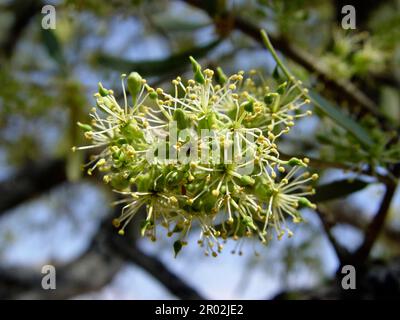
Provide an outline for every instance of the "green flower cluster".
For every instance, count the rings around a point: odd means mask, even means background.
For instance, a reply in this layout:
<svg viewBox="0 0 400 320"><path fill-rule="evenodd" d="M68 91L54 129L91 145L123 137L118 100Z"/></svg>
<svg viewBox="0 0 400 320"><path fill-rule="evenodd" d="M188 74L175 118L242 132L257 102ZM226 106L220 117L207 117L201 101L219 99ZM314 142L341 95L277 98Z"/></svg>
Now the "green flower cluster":
<svg viewBox="0 0 400 320"><path fill-rule="evenodd" d="M399 135L396 130L388 131L381 130L378 120L374 117L369 115L365 115L359 121L362 126L372 139L373 143L371 146L364 146L352 135L330 121L325 121L316 137L321 144L321 157L326 160L349 164L353 170L361 172L368 165L374 174L377 168L389 168L397 163L400 158L400 146Z"/></svg>
<svg viewBox="0 0 400 320"><path fill-rule="evenodd" d="M74 149L84 150L89 149L100 150L87 165L89 175L97 168L104 173L104 182L111 185L114 190L124 195L122 214L112 222L121 234L140 208L146 208L146 217L141 225L142 235L148 236L155 241L161 225L167 230L168 236L178 235L174 247L176 254L187 242L187 237L192 229L200 228L200 238L198 242L206 254L216 256L222 249L222 243L230 237L236 240L255 236L264 244L271 240L274 229L279 239L285 234L292 235L286 223L287 216L296 223L302 220L299 209L303 207L316 208L305 196L315 193L310 182L317 179L317 175L304 171L309 159L292 158L288 160L281 159L278 144L279 138L290 131L296 119L311 114L300 110L303 105L310 103L293 78L284 83L268 82L252 70L247 78L242 71L227 77L220 68L215 71L204 69L191 57L194 78L184 82L180 77L173 80L171 92L152 88L135 71L126 78L127 87L132 99L130 107L125 92L125 74L122 80L125 102L123 108L117 103L112 90L105 89L101 84L95 96L97 105L90 113L93 122L80 125L91 144Z"/></svg>
<svg viewBox="0 0 400 320"><path fill-rule="evenodd" d="M333 33L333 45L332 52L325 54L322 58L322 65L331 76L349 79L354 76L366 76L369 74L378 74L384 71L387 66L389 54L383 50L382 46L377 43L373 38L369 38L368 33L364 32L346 34L342 30L338 30Z"/></svg>

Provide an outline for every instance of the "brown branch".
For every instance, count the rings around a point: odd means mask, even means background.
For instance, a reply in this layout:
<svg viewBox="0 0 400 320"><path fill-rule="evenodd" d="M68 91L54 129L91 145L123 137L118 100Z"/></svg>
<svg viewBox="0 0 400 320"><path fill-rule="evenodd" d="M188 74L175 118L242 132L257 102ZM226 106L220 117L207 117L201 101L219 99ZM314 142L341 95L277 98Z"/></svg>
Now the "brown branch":
<svg viewBox="0 0 400 320"><path fill-rule="evenodd" d="M359 209L344 201L335 201L337 202L330 203L328 208L330 213L330 219L333 224L331 227L332 228L337 225L342 224L346 224L358 229L364 233L368 227L369 223L369 219L359 211ZM389 225L385 225L382 230L382 236L388 241L396 245L400 242L400 229Z"/></svg>
<svg viewBox="0 0 400 320"><path fill-rule="evenodd" d="M369 255L384 225L384 223L389 212L390 206L391 203L396 190L396 184L393 183L386 185L386 190L379 209L377 213L372 220L366 230L364 240L362 244L356 252L354 256L355 262L361 264L365 262Z"/></svg>
<svg viewBox="0 0 400 320"><path fill-rule="evenodd" d="M102 222L87 250L77 259L63 266L56 267L56 290L42 290L41 285L42 275L39 270L15 269L0 269L0 298L13 299L67 299L83 293L92 292L99 290L110 282L126 261L130 262L140 267L151 275L173 294L180 299L204 299L194 289L171 271L157 258L146 253L136 246L135 237L128 238L119 236L111 224L112 216L107 216Z"/></svg>
<svg viewBox="0 0 400 320"><path fill-rule="evenodd" d="M102 226L101 226L85 252L72 262L59 266L55 265L56 271L56 290L43 290L41 286L42 275L40 269L30 269L0 268L0 298L7 299L67 299L85 293L99 290L112 281L123 265L123 261L117 256L110 253L106 244ZM109 222L108 218L104 220Z"/></svg>
<svg viewBox="0 0 400 320"><path fill-rule="evenodd" d="M129 244L124 237L119 236L114 229L110 234L110 240L109 242L111 250L126 261L131 262L140 267L160 282L163 286L180 299L189 300L197 300L204 299L197 291L184 281L177 275L170 270L168 268L164 263L154 256L148 254L143 251L134 243Z"/></svg>
<svg viewBox="0 0 400 320"><path fill-rule="evenodd" d="M65 181L66 181L65 160L61 159L54 159L56 160L42 161L39 163L33 163L28 165L23 168L16 174L10 178L0 183L0 214L34 197L47 191Z"/></svg>
<svg viewBox="0 0 400 320"><path fill-rule="evenodd" d="M36 14L40 12L39 10L42 5L42 2L37 0L16 0L8 6L14 14L14 21L11 27L7 32L7 37L3 41L0 46L0 55L4 55L4 57L9 58L11 57L18 42L24 31L29 24L32 19Z"/></svg>
<svg viewBox="0 0 400 320"><path fill-rule="evenodd" d="M333 218L332 215L328 215L327 213L323 211L319 208L315 210L321 222L328 239L333 248L340 263L342 264L347 260L350 255L350 252L344 247L338 243L336 239L332 233L332 229L336 223Z"/></svg>
<svg viewBox="0 0 400 320"><path fill-rule="evenodd" d="M341 284L344 274L340 273L333 279L321 283L314 287L305 289L289 289L280 293L273 298L275 300L289 299L308 300L341 300L345 299L358 300L391 299L397 299L400 295L400 258L396 257L387 261L377 260L370 261L363 269L357 269L357 285L355 290L343 290Z"/></svg>

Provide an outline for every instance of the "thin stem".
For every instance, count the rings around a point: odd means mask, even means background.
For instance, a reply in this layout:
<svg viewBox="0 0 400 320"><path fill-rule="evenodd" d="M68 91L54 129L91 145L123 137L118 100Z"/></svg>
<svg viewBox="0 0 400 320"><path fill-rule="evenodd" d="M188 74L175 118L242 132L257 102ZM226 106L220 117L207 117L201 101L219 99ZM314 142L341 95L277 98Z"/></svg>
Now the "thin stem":
<svg viewBox="0 0 400 320"><path fill-rule="evenodd" d="M265 30L262 29L261 32L261 36L264 44L271 53L274 59L278 65L282 70L288 79L293 79L294 77L287 67L286 67L278 56Z"/></svg>
<svg viewBox="0 0 400 320"><path fill-rule="evenodd" d="M387 174L380 174L376 172L372 172L371 168L362 169L364 170L359 170L354 166L349 164L318 159L306 156L310 160L308 166L317 169L329 169L331 168L340 169L344 171L348 171L376 178L380 182L386 185L395 182L394 178ZM280 151L281 160L289 160L296 155L287 154ZM298 158L304 158L305 156L301 156L297 155Z"/></svg>
<svg viewBox="0 0 400 320"><path fill-rule="evenodd" d="M384 223L389 212L390 206L394 195L396 190L396 186L395 182L390 184L386 185L386 189L385 194L382 201L379 209L377 213L369 225L365 233L364 243L359 247L354 256L356 264L361 264L365 262L369 255L382 229L383 229Z"/></svg>
<svg viewBox="0 0 400 320"><path fill-rule="evenodd" d="M261 37L263 41L264 45L265 45L272 55L274 59L277 64L281 69L289 80L293 82L294 86L300 90L304 97L310 100L310 101L314 101L313 100L308 94L308 90L303 87L298 80L297 82L294 76L278 56L265 30L261 29Z"/></svg>
<svg viewBox="0 0 400 320"><path fill-rule="evenodd" d="M332 228L335 224L335 222L328 218L327 214L324 212L322 212L320 208L319 208L315 210L315 211L320 219L321 222L328 239L332 246L340 263L342 264L346 261L350 255L349 251L344 247L338 243L336 239L332 233Z"/></svg>

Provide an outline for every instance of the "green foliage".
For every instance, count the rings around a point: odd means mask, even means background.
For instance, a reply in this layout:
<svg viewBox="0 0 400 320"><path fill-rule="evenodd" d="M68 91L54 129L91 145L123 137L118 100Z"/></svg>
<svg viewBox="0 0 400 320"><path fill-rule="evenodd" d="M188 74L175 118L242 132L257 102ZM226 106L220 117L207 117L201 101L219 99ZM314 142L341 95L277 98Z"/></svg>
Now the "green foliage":
<svg viewBox="0 0 400 320"><path fill-rule="evenodd" d="M321 149L321 154L324 159L352 164L360 169L366 164L370 165L372 169L378 167L386 168L390 165L398 162L400 158L400 143L398 139L398 133L395 131L384 131L379 128L378 121L373 116L366 116L361 119L360 124L372 139L373 144L368 146L358 143L354 136L343 130L335 125L326 124L317 137L319 141L323 146Z"/></svg>
<svg viewBox="0 0 400 320"><path fill-rule="evenodd" d="M374 43L374 39L369 37L367 33L355 33L345 34L343 31L339 30L333 33L334 37L333 38L334 41L332 51L326 54L322 57L321 62L327 70L327 72L333 76L342 78L343 79L349 79L355 76L363 76L382 73L388 65L388 55L379 43Z"/></svg>
<svg viewBox="0 0 400 320"><path fill-rule="evenodd" d="M347 130L346 132L353 136L357 140L367 147L371 147L374 143L369 134L361 125L345 114L317 93L312 90L309 94L316 106L320 108L324 114L328 115L331 119L335 121L338 125Z"/></svg>

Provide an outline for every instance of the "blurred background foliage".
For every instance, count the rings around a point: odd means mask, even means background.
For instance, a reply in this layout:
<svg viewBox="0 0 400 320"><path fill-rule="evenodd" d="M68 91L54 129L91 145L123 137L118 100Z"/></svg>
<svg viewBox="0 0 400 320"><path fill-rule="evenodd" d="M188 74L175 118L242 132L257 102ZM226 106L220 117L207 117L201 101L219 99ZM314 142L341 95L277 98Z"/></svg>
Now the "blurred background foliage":
<svg viewBox="0 0 400 320"><path fill-rule="evenodd" d="M396 190L400 169L400 1L282 0L189 0L185 1L149 0L73 0L44 2L39 0L0 0L0 121L0 298L196 298L344 298L350 294L341 291L337 283L342 265L351 263L359 267L357 297L382 297L400 294L400 245L400 197ZM293 227L296 237L273 242L265 249L249 242L242 245L243 256L231 255L227 249L218 259L205 258L193 243L175 260L168 238L154 244L134 237L118 238L109 221L115 214L110 203L116 196L102 186L101 178L84 176L81 168L86 156L71 152L71 147L82 143L77 121L85 122L88 112L95 102L92 96L99 81L121 95L120 74L137 71L153 85L169 89L170 81L178 75L190 76L190 54L208 68L222 67L227 74L242 70L258 69L265 77L279 76L274 60L263 46L259 34L261 27L268 31L275 47L294 73L310 88L315 105L315 116L301 121L282 143L286 154L308 156L311 160L310 166L322 176L315 198L319 205L318 211L304 211L306 223ZM38 287L41 265L50 263L57 265L60 283L56 293L45 292ZM343 30L341 9L347 3L356 7L357 30ZM56 7L56 29L41 29L42 8L46 3Z"/></svg>

